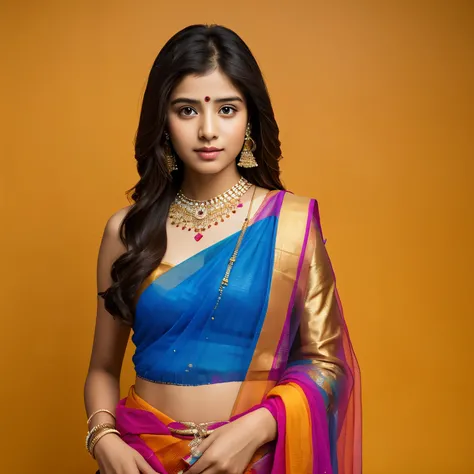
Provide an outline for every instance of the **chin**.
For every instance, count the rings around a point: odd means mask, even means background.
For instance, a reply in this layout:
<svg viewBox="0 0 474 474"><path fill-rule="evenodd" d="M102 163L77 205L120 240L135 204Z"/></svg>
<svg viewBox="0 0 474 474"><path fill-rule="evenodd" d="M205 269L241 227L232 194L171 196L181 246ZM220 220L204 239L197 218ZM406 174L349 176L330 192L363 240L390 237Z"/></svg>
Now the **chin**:
<svg viewBox="0 0 474 474"><path fill-rule="evenodd" d="M204 161L194 162L191 164L186 164L186 168L187 167L196 173L207 175L213 174L217 174L224 170L228 168L232 163L224 163L218 159L214 161L210 161L206 162Z"/></svg>

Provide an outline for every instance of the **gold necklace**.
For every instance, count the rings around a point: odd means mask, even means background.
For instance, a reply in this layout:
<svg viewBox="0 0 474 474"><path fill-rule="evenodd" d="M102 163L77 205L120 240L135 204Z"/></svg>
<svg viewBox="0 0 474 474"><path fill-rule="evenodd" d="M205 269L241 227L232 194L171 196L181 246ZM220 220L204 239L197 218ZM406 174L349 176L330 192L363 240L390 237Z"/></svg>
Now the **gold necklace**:
<svg viewBox="0 0 474 474"><path fill-rule="evenodd" d="M200 234L213 226L217 226L220 222L224 222L224 218L229 218L232 214L236 213L237 208L242 207L241 198L248 190L252 185L242 176L239 182L223 193L213 198L203 201L194 200L185 196L180 189L170 207L169 216L172 225L189 231L193 230L198 233L193 237L197 242L204 236Z"/></svg>
<svg viewBox="0 0 474 474"><path fill-rule="evenodd" d="M243 239L250 222L251 216L251 212L256 190L256 186L255 185L249 207L247 216L244 221L242 228L232 255L229 260L227 268L223 278L220 285L218 292L218 297L211 316L211 320L215 319L214 313L218 306L222 298L224 288L228 286L229 282L229 277L231 272L234 265L237 260L238 253Z"/></svg>

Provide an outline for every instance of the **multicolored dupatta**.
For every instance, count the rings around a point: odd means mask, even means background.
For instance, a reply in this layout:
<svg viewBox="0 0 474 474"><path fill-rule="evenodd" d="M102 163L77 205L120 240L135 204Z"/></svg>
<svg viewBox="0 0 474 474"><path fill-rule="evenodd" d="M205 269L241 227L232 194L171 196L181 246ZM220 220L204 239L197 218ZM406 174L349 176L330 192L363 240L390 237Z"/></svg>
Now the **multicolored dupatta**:
<svg viewBox="0 0 474 474"><path fill-rule="evenodd" d="M325 247L317 201L286 193L281 207L275 246L275 257L270 297L267 314L246 378L234 407L233 414L247 410L250 406L274 400L279 433L272 473L355 474L361 474L361 407L360 370L350 340L336 286L336 278Z"/></svg>
<svg viewBox="0 0 474 474"><path fill-rule="evenodd" d="M273 453L252 464L252 473L260 474L361 474L361 433L360 372L350 340L337 290L334 272L325 247L317 202L313 199L299 197L284 191L272 191L246 233L227 291L228 307L224 296L216 321L208 321L209 308L214 302L214 290L209 301L205 298L193 307L181 306L176 317L172 314L166 328L158 319L152 331L148 330L157 298L170 297L169 312L180 305L172 305L175 291L180 303L203 289L211 289L220 282L220 270L232 252L235 236L230 236L180 265L164 272L161 268L147 280L139 295L134 338L138 348L134 358L138 375L153 381L182 384L219 383L229 381L243 381L230 420L263 406L270 410L278 423L278 435ZM132 393L117 406L117 424L124 440L147 455L149 462L166 474L156 449L151 448L150 433L156 436L170 435L165 418L157 413L151 417L152 408L138 407L136 398ZM244 287L251 284L260 289L250 308L257 308L254 312L237 307ZM235 346L230 355L222 352L221 365L212 365L208 356L208 347L214 344L213 351L217 350L224 337L230 347ZM191 354L186 353L184 340L193 340L193 364L186 364ZM174 372L167 372L151 362L164 359ZM238 317L240 328L231 326L236 319L233 311L248 315L248 319ZM232 290L232 281L239 283ZM196 355L196 347L203 349ZM184 348L177 352L172 347Z"/></svg>

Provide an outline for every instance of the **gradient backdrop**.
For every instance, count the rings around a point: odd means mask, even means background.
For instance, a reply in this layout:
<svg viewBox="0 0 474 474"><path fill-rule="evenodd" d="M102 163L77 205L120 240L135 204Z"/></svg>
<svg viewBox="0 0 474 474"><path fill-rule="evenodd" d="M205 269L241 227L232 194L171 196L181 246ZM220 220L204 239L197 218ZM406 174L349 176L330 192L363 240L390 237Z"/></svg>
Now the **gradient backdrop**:
<svg viewBox="0 0 474 474"><path fill-rule="evenodd" d="M362 369L364 412L364 474L461 474L474 472L472 450L472 373L474 197L473 132L474 1L249 1L229 2L215 1L5 1L0 4L1 58L1 163L0 184L2 271L0 285L2 308L0 353L1 375L1 473L94 473L94 464L84 449L85 421L82 394L89 356L96 308L96 257L105 221L114 211L128 204L123 193L137 182L132 146L148 71L163 43L180 28L195 23L220 23L235 29L249 45L263 69L281 130L284 183L293 191L319 199L328 248L336 270L344 308ZM122 384L124 392L133 379L129 347Z"/></svg>

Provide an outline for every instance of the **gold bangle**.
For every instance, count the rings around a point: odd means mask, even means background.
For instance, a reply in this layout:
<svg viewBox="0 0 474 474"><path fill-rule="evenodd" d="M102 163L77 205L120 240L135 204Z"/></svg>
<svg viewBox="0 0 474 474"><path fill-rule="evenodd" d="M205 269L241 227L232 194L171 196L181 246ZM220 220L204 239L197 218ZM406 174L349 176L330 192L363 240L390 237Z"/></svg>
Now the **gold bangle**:
<svg viewBox="0 0 474 474"><path fill-rule="evenodd" d="M104 423L96 425L89 431L90 436L101 428L106 428L104 427L110 428L114 428L115 430L115 425L112 423Z"/></svg>
<svg viewBox="0 0 474 474"><path fill-rule="evenodd" d="M89 451L89 447L95 438L102 432L109 429L116 429L115 426L111 425L113 426L102 426L99 428L94 432L89 432L88 436L86 439L86 446Z"/></svg>
<svg viewBox="0 0 474 474"><path fill-rule="evenodd" d="M89 449L89 445L94 436L94 434L98 431L103 429L110 428L115 429L115 425L111 423L104 423L96 425L87 433L85 442L86 448L88 451Z"/></svg>
<svg viewBox="0 0 474 474"><path fill-rule="evenodd" d="M109 414L116 420L114 413L113 413L107 409L99 409L95 411L88 417L87 424L88 426L90 422L95 415L101 412L104 412Z"/></svg>
<svg viewBox="0 0 474 474"><path fill-rule="evenodd" d="M90 451L90 447L93 443L95 438L101 434L103 432L110 429L117 429L113 426L111 427L102 427L96 430L97 431L92 434L91 432L86 439L86 448L89 452Z"/></svg>
<svg viewBox="0 0 474 474"><path fill-rule="evenodd" d="M99 440L103 438L106 435L110 433L114 433L120 436L120 432L118 430L114 429L103 429L105 430L99 432L94 438L90 444L89 448L89 452L95 460L94 449Z"/></svg>

